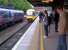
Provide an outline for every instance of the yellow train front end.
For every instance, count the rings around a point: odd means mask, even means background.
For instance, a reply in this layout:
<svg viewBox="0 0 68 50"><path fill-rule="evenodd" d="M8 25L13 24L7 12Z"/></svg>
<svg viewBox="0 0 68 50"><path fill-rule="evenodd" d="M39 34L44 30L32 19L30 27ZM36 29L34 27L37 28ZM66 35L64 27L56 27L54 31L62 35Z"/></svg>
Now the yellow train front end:
<svg viewBox="0 0 68 50"><path fill-rule="evenodd" d="M29 21L27 22L33 22L36 18L38 16L34 15L36 14L36 11L34 9L31 9L27 10L25 18Z"/></svg>
<svg viewBox="0 0 68 50"><path fill-rule="evenodd" d="M27 22L33 22L36 18L36 16L28 16L25 18L29 21Z"/></svg>

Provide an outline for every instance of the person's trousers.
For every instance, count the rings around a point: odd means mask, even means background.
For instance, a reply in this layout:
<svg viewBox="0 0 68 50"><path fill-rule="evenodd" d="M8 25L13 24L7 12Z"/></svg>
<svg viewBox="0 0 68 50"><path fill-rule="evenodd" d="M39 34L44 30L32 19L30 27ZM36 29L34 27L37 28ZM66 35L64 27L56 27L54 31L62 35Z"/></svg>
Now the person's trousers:
<svg viewBox="0 0 68 50"><path fill-rule="evenodd" d="M58 31L58 24L59 23L55 22L55 31Z"/></svg>
<svg viewBox="0 0 68 50"><path fill-rule="evenodd" d="M48 25L44 25L45 33L46 36L48 36Z"/></svg>
<svg viewBox="0 0 68 50"><path fill-rule="evenodd" d="M66 34L62 35L61 36L60 34L59 39L58 43L59 41L58 46L57 50L67 50L66 38Z"/></svg>

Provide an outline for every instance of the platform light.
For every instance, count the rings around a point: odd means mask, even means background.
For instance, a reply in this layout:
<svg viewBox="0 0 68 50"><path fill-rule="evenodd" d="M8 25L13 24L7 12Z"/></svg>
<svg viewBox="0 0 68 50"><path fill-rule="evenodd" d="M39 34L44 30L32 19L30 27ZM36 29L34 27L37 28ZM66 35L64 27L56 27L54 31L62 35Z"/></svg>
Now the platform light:
<svg viewBox="0 0 68 50"><path fill-rule="evenodd" d="M49 3L49 2L53 2L53 0L42 0L42 2Z"/></svg>
<svg viewBox="0 0 68 50"><path fill-rule="evenodd" d="M51 2L53 2L53 0L48 0Z"/></svg>
<svg viewBox="0 0 68 50"><path fill-rule="evenodd" d="M42 0L42 2L49 3L49 0Z"/></svg>

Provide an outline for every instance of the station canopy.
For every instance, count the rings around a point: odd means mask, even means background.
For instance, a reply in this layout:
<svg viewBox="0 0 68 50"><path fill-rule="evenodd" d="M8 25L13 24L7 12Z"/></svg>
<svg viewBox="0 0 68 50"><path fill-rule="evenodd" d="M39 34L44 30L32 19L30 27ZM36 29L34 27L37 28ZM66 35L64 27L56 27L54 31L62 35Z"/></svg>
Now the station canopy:
<svg viewBox="0 0 68 50"><path fill-rule="evenodd" d="M36 7L37 6L50 6L54 7L63 6L64 4L64 0L28 0L30 3Z"/></svg>

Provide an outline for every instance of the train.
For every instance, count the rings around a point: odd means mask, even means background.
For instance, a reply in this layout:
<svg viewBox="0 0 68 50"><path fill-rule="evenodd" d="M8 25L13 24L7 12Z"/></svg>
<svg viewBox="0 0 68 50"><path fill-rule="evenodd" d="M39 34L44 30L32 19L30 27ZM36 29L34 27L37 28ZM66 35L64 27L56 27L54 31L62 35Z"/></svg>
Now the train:
<svg viewBox="0 0 68 50"><path fill-rule="evenodd" d="M15 23L19 21L23 21L24 19L24 11L20 10L16 10L10 9L0 8L0 28L4 27L8 27L7 26Z"/></svg>
<svg viewBox="0 0 68 50"><path fill-rule="evenodd" d="M38 13L34 10L36 9L29 9L26 11L26 15L24 17L29 21L27 22L32 22L36 19L38 15L37 16Z"/></svg>

